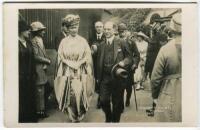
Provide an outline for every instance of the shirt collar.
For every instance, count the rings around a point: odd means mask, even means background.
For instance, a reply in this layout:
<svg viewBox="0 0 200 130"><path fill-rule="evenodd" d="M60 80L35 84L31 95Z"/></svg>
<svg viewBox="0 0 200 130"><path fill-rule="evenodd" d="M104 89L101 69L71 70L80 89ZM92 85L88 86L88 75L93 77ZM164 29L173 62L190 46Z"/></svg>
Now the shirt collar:
<svg viewBox="0 0 200 130"><path fill-rule="evenodd" d="M21 42L23 46L26 47L27 47L26 42L27 41L20 39L22 38L19 38L20 44Z"/></svg>
<svg viewBox="0 0 200 130"><path fill-rule="evenodd" d="M66 33L63 31L62 32L65 37L67 37Z"/></svg>
<svg viewBox="0 0 200 130"><path fill-rule="evenodd" d="M96 35L101 37L103 34L103 33L98 34L97 32Z"/></svg>
<svg viewBox="0 0 200 130"><path fill-rule="evenodd" d="M108 37L106 41L109 41L110 45L113 41L114 37L114 34L113 36L109 38Z"/></svg>

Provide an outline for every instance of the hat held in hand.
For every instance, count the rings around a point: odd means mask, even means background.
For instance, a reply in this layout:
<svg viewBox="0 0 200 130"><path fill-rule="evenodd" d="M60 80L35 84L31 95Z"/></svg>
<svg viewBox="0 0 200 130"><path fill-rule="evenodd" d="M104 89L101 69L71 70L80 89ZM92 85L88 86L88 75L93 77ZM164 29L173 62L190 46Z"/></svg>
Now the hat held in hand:
<svg viewBox="0 0 200 130"><path fill-rule="evenodd" d="M114 77L117 78L123 78L124 79L128 77L128 73L125 69L120 66L118 65L120 64L116 64L116 66L115 64L111 71L111 74L114 79Z"/></svg>

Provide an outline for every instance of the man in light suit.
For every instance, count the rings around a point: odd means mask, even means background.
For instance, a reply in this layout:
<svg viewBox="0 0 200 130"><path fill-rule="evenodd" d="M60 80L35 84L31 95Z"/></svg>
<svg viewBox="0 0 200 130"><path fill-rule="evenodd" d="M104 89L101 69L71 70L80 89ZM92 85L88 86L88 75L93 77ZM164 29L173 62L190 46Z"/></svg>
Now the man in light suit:
<svg viewBox="0 0 200 130"><path fill-rule="evenodd" d="M105 122L118 122L120 121L120 117L123 110L123 102L124 90L125 84L123 84L125 80L118 75L115 76L115 71L111 73L112 69L117 71L120 69L114 69L117 65L125 70L131 66L132 64L132 60L131 51L129 50L129 46L124 40L117 38L119 37L114 36L114 24L111 22L106 22L104 26L104 31L106 38L105 40L101 42L97 48L97 69L96 67L97 73L97 83L100 88L100 98L101 106L105 114L106 119ZM112 109L111 106L111 102L112 104Z"/></svg>

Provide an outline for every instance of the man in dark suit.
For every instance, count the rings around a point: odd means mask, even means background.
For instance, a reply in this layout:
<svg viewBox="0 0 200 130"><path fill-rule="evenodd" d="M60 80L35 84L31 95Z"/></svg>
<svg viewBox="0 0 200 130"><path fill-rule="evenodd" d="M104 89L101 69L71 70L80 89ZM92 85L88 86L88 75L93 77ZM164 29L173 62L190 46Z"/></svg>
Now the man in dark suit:
<svg viewBox="0 0 200 130"><path fill-rule="evenodd" d="M145 69L146 78L148 74L150 79L152 71L153 70L154 64L155 61L161 46L159 43L160 39L160 32L158 30L159 26L160 28L160 23L156 22L157 21L155 20L160 18L160 15L156 13L155 14L151 14L153 15L151 16L149 25L147 25L144 31L146 35L150 38L148 44L149 42L147 52L146 58Z"/></svg>
<svg viewBox="0 0 200 130"><path fill-rule="evenodd" d="M99 44L101 42L103 42L101 41L105 39L105 36L103 32L103 23L101 21L97 21L96 23L95 21L95 33L91 36L89 41L90 43L88 44L92 45L95 44Z"/></svg>
<svg viewBox="0 0 200 130"><path fill-rule="evenodd" d="M104 31L106 38L105 40L101 42L97 48L97 69L96 67L97 73L97 82L100 87L100 98L101 106L105 114L106 119L105 122L118 122L120 121L120 117L123 110L124 104L123 106L124 87L125 85L123 84L125 80L124 79L119 77L118 74L115 78L111 73L113 69L113 67L117 65L125 69L129 68L132 64L132 59L131 52L129 49L129 45L123 40L119 39L119 38L114 36L114 24L111 22L106 22L104 27ZM112 104L112 109L111 106L111 102Z"/></svg>
<svg viewBox="0 0 200 130"><path fill-rule="evenodd" d="M98 46L105 38L105 36L103 32L103 23L101 21L97 21L95 24L95 29L96 33L94 33L94 34L90 39L90 43L92 49L93 46L94 45ZM93 54L93 58L94 66L95 69L96 68L96 59L97 59L96 54ZM98 110L101 106L100 103L100 99L98 95L97 104L97 108ZM95 89L96 93L100 94L99 93L99 89L97 88L99 88L97 84L96 83L96 87ZM94 73L96 78L96 69L95 70L94 68Z"/></svg>
<svg viewBox="0 0 200 130"><path fill-rule="evenodd" d="M57 52L61 41L61 40L69 35L68 32L69 34L68 28L66 26L66 22L67 18L65 18L67 17L63 18L62 23L61 32L58 33L55 38L55 48Z"/></svg>
<svg viewBox="0 0 200 130"><path fill-rule="evenodd" d="M137 47L134 41L132 40L131 39L129 35L130 32L128 32L126 24L122 23L121 22L118 26L118 30L119 36L120 38L125 40L130 46L131 54L132 52L133 64L131 68L130 68L128 72L129 72L128 78L127 79L127 83L126 81L127 85L125 86L126 94L127 92L126 97L126 101L125 105L128 107L130 104L130 100L132 93L132 86L134 82L133 75L135 73L135 69L136 69L139 63L140 59L140 55L138 51Z"/></svg>

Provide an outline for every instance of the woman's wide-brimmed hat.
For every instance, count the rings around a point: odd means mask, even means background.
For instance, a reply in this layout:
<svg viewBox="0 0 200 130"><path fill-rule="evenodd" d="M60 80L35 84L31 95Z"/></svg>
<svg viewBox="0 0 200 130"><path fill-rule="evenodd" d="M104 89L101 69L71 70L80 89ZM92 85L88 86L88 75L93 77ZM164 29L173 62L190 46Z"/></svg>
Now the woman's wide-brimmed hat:
<svg viewBox="0 0 200 130"><path fill-rule="evenodd" d="M19 32L18 30L19 33L30 30L30 26L26 23L26 21L21 20L18 22L18 26Z"/></svg>
<svg viewBox="0 0 200 130"><path fill-rule="evenodd" d="M63 17L62 24L63 25L67 26L66 27L79 25L80 19L79 15L69 14L64 18Z"/></svg>
<svg viewBox="0 0 200 130"><path fill-rule="evenodd" d="M177 14L174 14L171 20L170 25L170 29L171 29L176 32L179 32L180 34L181 30L181 14L179 13L175 13Z"/></svg>
<svg viewBox="0 0 200 130"><path fill-rule="evenodd" d="M31 24L31 31L33 31L33 32L46 29L46 28L41 22L37 21L33 22Z"/></svg>
<svg viewBox="0 0 200 130"><path fill-rule="evenodd" d="M137 33L137 36L139 36L143 38L144 39L149 39L149 37L142 32L141 31Z"/></svg>

